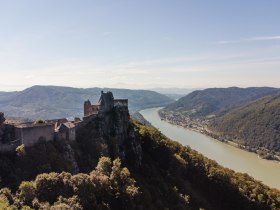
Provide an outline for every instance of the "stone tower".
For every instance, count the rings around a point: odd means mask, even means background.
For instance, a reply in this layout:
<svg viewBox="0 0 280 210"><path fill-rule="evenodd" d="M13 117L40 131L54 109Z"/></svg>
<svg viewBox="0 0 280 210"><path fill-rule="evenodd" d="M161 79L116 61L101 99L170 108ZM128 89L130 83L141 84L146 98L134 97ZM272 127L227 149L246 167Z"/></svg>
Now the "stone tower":
<svg viewBox="0 0 280 210"><path fill-rule="evenodd" d="M86 116L90 115L91 111L91 106L92 108L91 102L88 100L84 102L84 116Z"/></svg>
<svg viewBox="0 0 280 210"><path fill-rule="evenodd" d="M114 106L114 98L112 92L108 91L110 92L104 93L102 90L101 92L101 96L99 100L98 104L100 107L100 111L103 112L107 112L112 110Z"/></svg>

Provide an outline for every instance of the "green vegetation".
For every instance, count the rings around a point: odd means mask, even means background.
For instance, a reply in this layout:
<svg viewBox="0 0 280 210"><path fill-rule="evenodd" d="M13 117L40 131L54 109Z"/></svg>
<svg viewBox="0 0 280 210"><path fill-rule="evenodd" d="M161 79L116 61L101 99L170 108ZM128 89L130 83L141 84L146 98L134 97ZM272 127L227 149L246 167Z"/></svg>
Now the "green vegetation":
<svg viewBox="0 0 280 210"><path fill-rule="evenodd" d="M1 154L0 159L0 178L2 187L8 187L13 190L17 188L21 182L25 180L29 180L33 179L37 175L43 173L54 172L71 171L71 163L64 158L64 149L67 143L62 141L60 142L46 142L42 140L42 141L37 144L33 147L24 147L24 144L16 148L16 153L12 154Z"/></svg>
<svg viewBox="0 0 280 210"><path fill-rule="evenodd" d="M280 191L272 189L257 181L246 174L237 173L232 170L220 166L214 161L210 160L193 150L168 139L157 130L153 128L146 128L140 125L137 125L142 137L145 162L148 168L157 166L157 174L152 174L146 175L153 177L157 180L158 177L164 177L164 182L158 185L159 186L164 183L168 183L176 187L181 195L190 195L189 205L193 205L193 202L197 202L205 209L265 209L280 209Z"/></svg>
<svg viewBox="0 0 280 210"><path fill-rule="evenodd" d="M266 97L250 104L235 109L230 111L224 115L214 120L210 125L212 130L220 137L232 140L242 145L247 146L252 150L267 158L271 158L267 151L274 153L276 152L280 153L280 93L275 95Z"/></svg>
<svg viewBox="0 0 280 210"><path fill-rule="evenodd" d="M170 140L153 127L148 128L138 122L131 122L131 128L135 130L136 138L140 138L143 154L142 166L137 167L133 161L114 159L100 155L105 151L98 143L90 144L85 140L87 135L79 141L72 144L81 173L74 175L69 174L69 163L63 159L63 145L69 142L42 142L33 148L18 147L16 156L10 159L2 157L0 166L13 167L13 171L19 171L13 175L20 181L16 186L10 185L12 192L6 188L0 189L0 209L107 209L168 209L172 210L191 209L202 209L253 210L271 209L275 210L280 208L280 192L275 189L271 189L246 174L237 173L229 169L220 166L214 161L208 159L195 151L176 142ZM7 177L2 177L3 173L1 168L2 187L7 187ZM39 158L41 160L32 167L24 166L32 159L35 163ZM20 174L30 174L20 178ZM85 128L82 132L91 132ZM25 160L19 164L18 159ZM47 159L42 160L42 156ZM51 160L48 158L56 158Z"/></svg>
<svg viewBox="0 0 280 210"><path fill-rule="evenodd" d="M184 125L191 128L194 126L200 131L217 139L233 141L243 148L256 153L262 157L268 159L279 159L280 151L280 132L279 128L280 118L280 108L279 89L262 87L264 88L214 88L201 91L196 91L182 98L160 111L161 117L170 121L175 124ZM204 132L206 127L211 132Z"/></svg>
<svg viewBox="0 0 280 210"><path fill-rule="evenodd" d="M266 87L256 88L242 88L232 87L230 88L211 88L199 91L195 91L182 98L175 102L165 107L164 110L168 112L177 113L190 116L197 117L205 117L209 115L215 116L220 114L232 108L237 106L242 105L260 98L264 96L270 95L279 91L279 89Z"/></svg>
<svg viewBox="0 0 280 210"><path fill-rule="evenodd" d="M127 98L129 101L129 109L133 111L156 106L164 106L174 101L166 96L153 91L143 90L115 89L110 89L90 88L86 89L54 86L33 86L33 87L17 92L0 92L0 100L1 112L4 112L6 116L10 117L14 116L33 119L52 119L77 116L82 116L83 112L82 105L84 101L89 99L94 103L99 100L101 90L108 91L113 91L115 98Z"/></svg>
<svg viewBox="0 0 280 210"><path fill-rule="evenodd" d="M95 170L94 170L89 174L82 174L72 175L66 172L58 173L41 174L37 176L35 180L22 182L14 196L9 189L5 188L0 191L0 205L1 209L7 208L14 209L71 209L75 210L90 209L135 209L135 204L134 202L140 194L138 188L135 184L135 180L131 176L129 170L121 167L121 163L119 159L113 161L109 158L101 157Z"/></svg>

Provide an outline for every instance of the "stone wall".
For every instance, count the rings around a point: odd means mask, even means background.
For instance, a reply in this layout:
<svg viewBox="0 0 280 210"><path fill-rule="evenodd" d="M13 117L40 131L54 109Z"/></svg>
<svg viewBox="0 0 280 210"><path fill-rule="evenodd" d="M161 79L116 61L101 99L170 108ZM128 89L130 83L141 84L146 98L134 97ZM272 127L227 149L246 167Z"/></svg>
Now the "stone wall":
<svg viewBox="0 0 280 210"><path fill-rule="evenodd" d="M23 127L25 126L17 126L15 127L15 131L16 139L20 139L22 144L23 144L28 147L32 146L37 143L40 138L45 140L48 141L54 140L54 125L50 124L44 125L38 125Z"/></svg>
<svg viewBox="0 0 280 210"><path fill-rule="evenodd" d="M65 127L67 126L62 125L62 126L59 131L55 133L56 140L64 140L62 139L66 140L75 141L76 139L76 129L75 127L71 128Z"/></svg>
<svg viewBox="0 0 280 210"><path fill-rule="evenodd" d="M114 102L114 106L124 106L128 107L128 99L115 99Z"/></svg>
<svg viewBox="0 0 280 210"><path fill-rule="evenodd" d="M89 101L85 101L84 106L84 116L88 116L93 114L97 114L99 110L99 105L92 105L90 101L88 100Z"/></svg>

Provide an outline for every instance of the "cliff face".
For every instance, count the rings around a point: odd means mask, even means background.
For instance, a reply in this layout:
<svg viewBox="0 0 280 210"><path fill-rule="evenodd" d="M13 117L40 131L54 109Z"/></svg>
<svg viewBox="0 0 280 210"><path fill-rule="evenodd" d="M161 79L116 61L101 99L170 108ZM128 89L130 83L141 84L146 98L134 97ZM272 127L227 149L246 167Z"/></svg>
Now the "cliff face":
<svg viewBox="0 0 280 210"><path fill-rule="evenodd" d="M0 142L1 142L3 137L4 131L3 132L4 128L4 124L5 120L4 115L1 111L0 114Z"/></svg>
<svg viewBox="0 0 280 210"><path fill-rule="evenodd" d="M134 163L136 167L141 166L142 156L142 150L140 141L136 134L135 135L134 129L129 120L130 116L127 107L117 106L109 111L105 112L100 112L96 115L92 116L85 120L82 126L77 129L77 142L84 146L84 145L88 145L88 148L84 148L84 150L91 153L90 155L95 157L106 156L110 156L111 158L115 158L119 157L123 162L129 162Z"/></svg>
<svg viewBox="0 0 280 210"><path fill-rule="evenodd" d="M70 171L72 174L76 174L79 173L79 169L77 161L75 158L75 153L73 149L70 144L65 144L65 146L64 144L62 148L63 154L63 158L67 161L69 162L70 166Z"/></svg>

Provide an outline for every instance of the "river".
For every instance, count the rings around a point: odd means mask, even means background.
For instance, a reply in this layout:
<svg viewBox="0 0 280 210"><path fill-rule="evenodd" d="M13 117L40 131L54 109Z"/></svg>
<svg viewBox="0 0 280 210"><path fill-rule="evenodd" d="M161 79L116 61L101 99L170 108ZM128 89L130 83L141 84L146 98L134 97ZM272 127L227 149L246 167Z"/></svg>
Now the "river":
<svg viewBox="0 0 280 210"><path fill-rule="evenodd" d="M171 139L179 142L184 145L187 145L209 158L216 161L221 165L227 167L236 171L248 174L256 179L261 181L268 186L280 189L280 165L278 162L265 160L258 157L256 154L248 152L221 142L204 135L179 126L173 125L167 122L161 120L158 114L158 110L161 108L152 108L139 111L144 117L147 120L155 127L159 129L162 133Z"/></svg>

